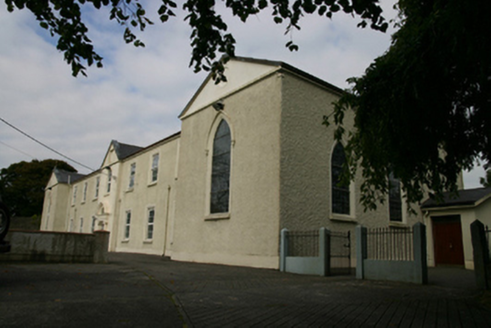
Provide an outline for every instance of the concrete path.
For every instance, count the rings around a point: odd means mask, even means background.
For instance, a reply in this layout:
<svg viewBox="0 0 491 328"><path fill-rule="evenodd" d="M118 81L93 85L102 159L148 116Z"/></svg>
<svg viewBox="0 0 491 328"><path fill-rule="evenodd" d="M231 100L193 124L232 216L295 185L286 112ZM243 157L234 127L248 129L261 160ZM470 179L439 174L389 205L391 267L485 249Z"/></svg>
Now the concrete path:
<svg viewBox="0 0 491 328"><path fill-rule="evenodd" d="M110 265L81 264L0 264L0 327L117 327L121 326L142 327L396 327L491 327L491 308L483 306L480 300L481 293L474 288L473 272L460 269L446 269L430 270L428 287L401 283L356 280L353 276L323 277L287 274L269 270L167 261L157 256L112 253Z"/></svg>

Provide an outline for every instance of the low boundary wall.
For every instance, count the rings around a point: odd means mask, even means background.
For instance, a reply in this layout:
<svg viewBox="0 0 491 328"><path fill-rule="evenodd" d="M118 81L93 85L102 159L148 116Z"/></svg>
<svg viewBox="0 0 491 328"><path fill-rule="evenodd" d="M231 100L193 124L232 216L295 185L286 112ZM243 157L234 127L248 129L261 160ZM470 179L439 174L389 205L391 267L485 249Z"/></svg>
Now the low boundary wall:
<svg viewBox="0 0 491 328"><path fill-rule="evenodd" d="M326 276L330 274L330 258L329 256L330 252L329 248L330 242L329 235L329 231L324 228L319 229L318 256L289 256L288 243L288 229L282 229L281 232L280 259L280 271L301 274L308 274Z"/></svg>
<svg viewBox="0 0 491 328"><path fill-rule="evenodd" d="M108 251L109 231L96 231L92 234L57 232L37 231L10 230L5 239L11 246L11 252L0 254L0 261L7 262L18 261L41 262L71 262L108 263Z"/></svg>
<svg viewBox="0 0 491 328"><path fill-rule="evenodd" d="M357 279L387 280L407 282L421 284L427 284L428 280L428 274L426 252L426 228L424 224L420 223L416 223L413 227L412 251L414 258L413 260L395 260L390 258L384 259L368 259L367 227L359 226L356 227L356 242L357 260L356 275ZM395 248L395 252L386 252L389 254L397 254L397 247L403 247L397 243L393 244L385 243L385 247L390 247Z"/></svg>

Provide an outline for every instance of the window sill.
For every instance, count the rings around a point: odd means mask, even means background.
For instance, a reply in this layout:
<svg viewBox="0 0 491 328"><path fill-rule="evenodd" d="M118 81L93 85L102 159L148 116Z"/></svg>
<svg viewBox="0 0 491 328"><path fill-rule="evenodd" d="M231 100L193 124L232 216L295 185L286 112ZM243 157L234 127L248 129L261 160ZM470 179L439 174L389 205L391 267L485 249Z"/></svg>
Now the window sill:
<svg viewBox="0 0 491 328"><path fill-rule="evenodd" d="M148 183L147 187L151 187L157 185L158 180L156 181L155 181Z"/></svg>
<svg viewBox="0 0 491 328"><path fill-rule="evenodd" d="M330 220L332 221L336 221L348 223L354 223L354 224L358 223L358 222L355 217L347 215L337 214L331 214Z"/></svg>
<svg viewBox="0 0 491 328"><path fill-rule="evenodd" d="M407 223L395 221L390 221L389 224L390 227L399 228L409 228L409 225L408 227Z"/></svg>
<svg viewBox="0 0 491 328"><path fill-rule="evenodd" d="M211 221L226 220L230 219L230 213L213 213L215 214L210 214L205 217L205 221Z"/></svg>
<svg viewBox="0 0 491 328"><path fill-rule="evenodd" d="M144 239L143 244L152 244L153 242L153 240L149 240L151 239L147 240L145 240Z"/></svg>
<svg viewBox="0 0 491 328"><path fill-rule="evenodd" d="M129 239L125 239L120 242L122 243L129 243Z"/></svg>

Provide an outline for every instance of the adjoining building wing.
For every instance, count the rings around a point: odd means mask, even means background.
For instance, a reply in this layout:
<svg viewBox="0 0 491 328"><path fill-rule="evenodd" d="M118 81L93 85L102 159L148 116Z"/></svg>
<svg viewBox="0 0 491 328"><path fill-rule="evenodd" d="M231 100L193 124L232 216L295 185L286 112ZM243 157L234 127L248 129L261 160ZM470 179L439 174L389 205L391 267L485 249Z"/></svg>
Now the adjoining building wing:
<svg viewBox="0 0 491 328"><path fill-rule="evenodd" d="M444 198L442 202L438 202L433 199L429 199L424 202L420 207L425 210L434 209L448 208L453 207L473 207L478 206L485 201L491 197L491 188L476 188L474 189L459 190L457 195L448 192L444 194Z"/></svg>
<svg viewBox="0 0 491 328"><path fill-rule="evenodd" d="M480 220L487 228L491 227L491 188L474 188L476 189L459 190L457 195L450 193L444 194L444 199L440 202L430 199L421 204L421 208L425 215L425 223L427 227L428 245L428 263L430 266L447 265L460 265L464 266L468 269L474 269L473 253L470 226L475 220Z"/></svg>

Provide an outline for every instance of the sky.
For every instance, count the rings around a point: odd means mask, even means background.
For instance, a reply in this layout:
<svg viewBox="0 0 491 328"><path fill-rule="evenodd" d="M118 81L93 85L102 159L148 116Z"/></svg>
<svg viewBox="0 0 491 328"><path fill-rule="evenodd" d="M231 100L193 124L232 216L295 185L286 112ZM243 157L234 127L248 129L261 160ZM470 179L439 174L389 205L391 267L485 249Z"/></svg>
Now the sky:
<svg viewBox="0 0 491 328"><path fill-rule="evenodd" d="M50 37L47 31L39 28L33 15L25 10L8 13L4 4L0 4L0 119L0 169L17 162L53 158L67 161L81 173L88 173L99 168L111 140L145 147L180 130L180 122L178 116L206 77L204 72L196 73L188 66L191 55L190 38L191 31L184 19L184 13L178 9L177 16L164 24L159 23L156 1L142 1L155 24L138 35L147 47L139 48L124 43L122 29L114 22L108 20L109 11L86 9L84 15L96 51L104 57L102 69L91 67L87 70L88 77L72 77L71 70L55 46L57 40ZM249 18L246 24L220 9L231 32L237 41L236 55L285 62L341 88L348 88L347 78L361 76L370 63L389 48L391 30L387 33L357 28L358 19L341 13L335 15L331 20L314 15L307 16L300 22L301 30L285 35L285 26L274 24L268 11ZM464 172L465 188L480 187L479 177L484 176L484 170L479 166L471 172ZM9 125L11 125L76 162L71 161L40 145ZM395 17L391 1L381 0L387 18ZM300 46L299 52L291 52L284 46L290 39Z"/></svg>

